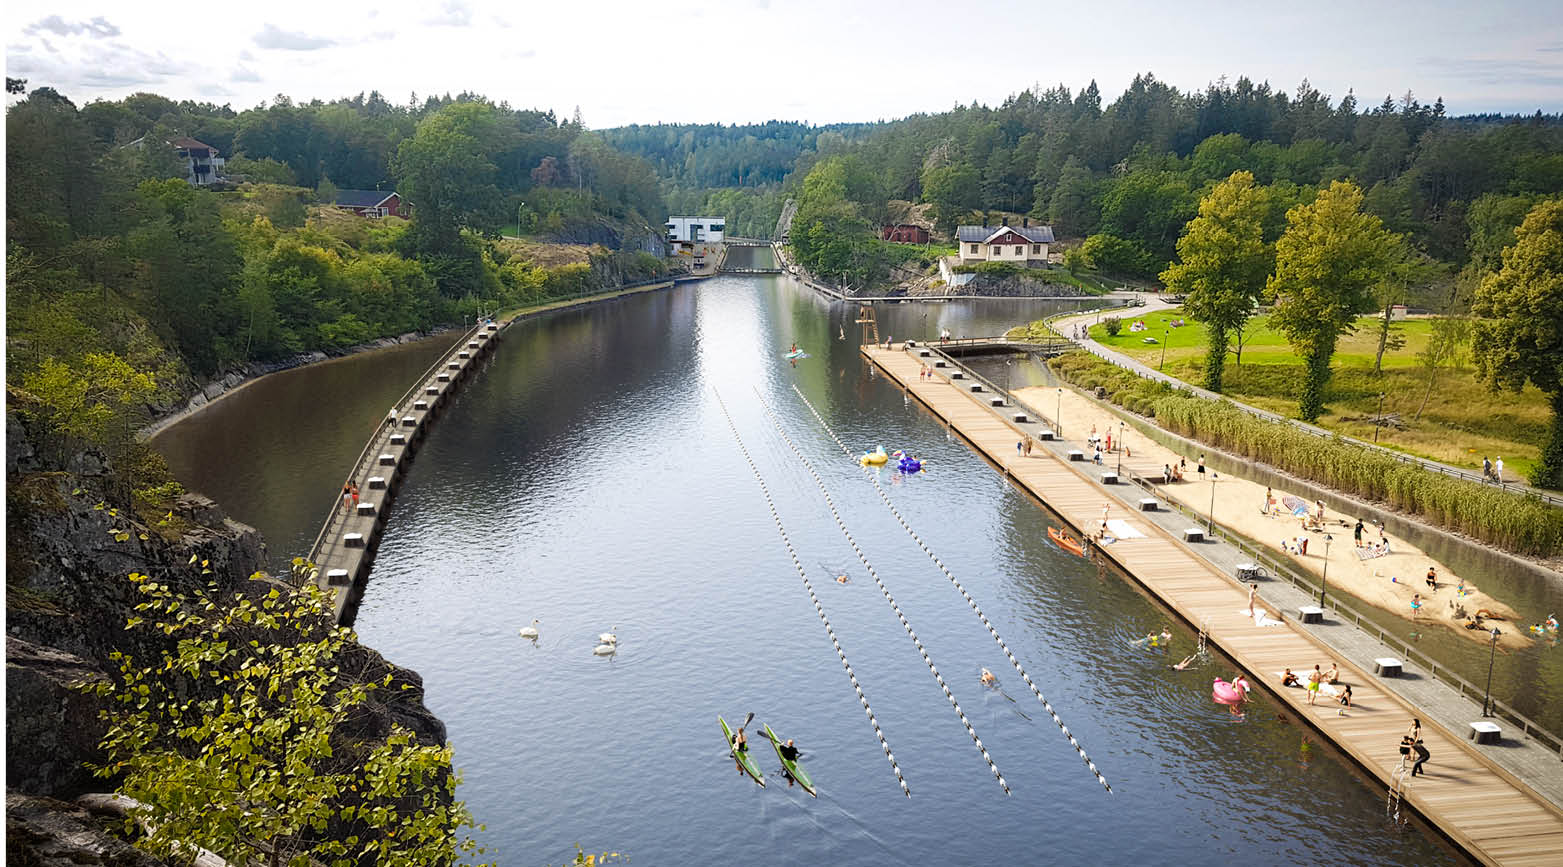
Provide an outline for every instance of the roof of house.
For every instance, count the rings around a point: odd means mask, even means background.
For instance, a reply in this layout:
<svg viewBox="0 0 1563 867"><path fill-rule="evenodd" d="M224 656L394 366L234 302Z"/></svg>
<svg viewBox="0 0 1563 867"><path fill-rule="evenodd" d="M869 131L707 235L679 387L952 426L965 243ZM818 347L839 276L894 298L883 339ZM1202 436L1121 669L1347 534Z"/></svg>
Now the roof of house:
<svg viewBox="0 0 1563 867"><path fill-rule="evenodd" d="M187 136L183 136L168 140L168 144L176 148L185 149L206 149L215 153L218 150L214 147Z"/></svg>
<svg viewBox="0 0 1563 867"><path fill-rule="evenodd" d="M393 196L398 194L394 191L339 189L335 198L334 204L341 207L358 208L368 208L377 207Z"/></svg>
<svg viewBox="0 0 1563 867"><path fill-rule="evenodd" d="M1005 231L1011 231L1024 237L1034 243L1051 243L1055 240L1050 226L1038 226L1021 228L1005 225L995 227L981 226L959 226L956 233L960 243L985 243Z"/></svg>

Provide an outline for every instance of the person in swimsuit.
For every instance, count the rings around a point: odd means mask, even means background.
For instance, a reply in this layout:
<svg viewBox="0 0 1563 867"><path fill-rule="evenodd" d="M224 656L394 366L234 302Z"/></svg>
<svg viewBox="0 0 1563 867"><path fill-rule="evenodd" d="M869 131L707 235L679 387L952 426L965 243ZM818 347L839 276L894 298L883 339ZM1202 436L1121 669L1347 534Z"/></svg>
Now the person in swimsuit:
<svg viewBox="0 0 1563 867"><path fill-rule="evenodd" d="M1316 699L1322 679L1322 673L1320 670L1320 666L1316 664L1313 671L1308 676L1307 686L1308 694L1308 704L1313 705Z"/></svg>
<svg viewBox="0 0 1563 867"><path fill-rule="evenodd" d="M1352 693L1350 685L1343 685L1337 701L1345 708L1351 707L1352 699Z"/></svg>
<svg viewBox="0 0 1563 867"><path fill-rule="evenodd" d="M1420 594L1414 594L1410 602L1410 607L1413 613L1413 617L1419 613L1421 606Z"/></svg>
<svg viewBox="0 0 1563 867"><path fill-rule="evenodd" d="M1181 661L1170 667L1176 670L1185 670L1196 658L1197 654L1188 656Z"/></svg>
<svg viewBox="0 0 1563 867"><path fill-rule="evenodd" d="M981 672L981 676L980 678L983 685L988 686L994 686L997 682L997 678L991 671L984 667Z"/></svg>
<svg viewBox="0 0 1563 867"><path fill-rule="evenodd" d="M1332 660L1331 668L1324 672L1323 681L1332 684L1338 683L1339 674L1337 665Z"/></svg>
<svg viewBox="0 0 1563 867"><path fill-rule="evenodd" d="M1425 580L1428 587L1432 590L1436 592L1438 586L1436 579L1436 572L1434 567L1429 566Z"/></svg>
<svg viewBox="0 0 1563 867"><path fill-rule="evenodd" d="M1297 676L1292 672L1290 668L1286 668L1283 673L1282 678L1282 685L1286 687L1297 686L1300 682Z"/></svg>

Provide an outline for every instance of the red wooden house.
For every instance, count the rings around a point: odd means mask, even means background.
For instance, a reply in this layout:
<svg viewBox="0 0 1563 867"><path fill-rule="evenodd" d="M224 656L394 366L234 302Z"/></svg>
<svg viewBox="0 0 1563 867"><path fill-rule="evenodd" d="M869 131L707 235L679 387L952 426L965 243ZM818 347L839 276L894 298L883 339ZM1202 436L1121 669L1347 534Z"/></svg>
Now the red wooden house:
<svg viewBox="0 0 1563 867"><path fill-rule="evenodd" d="M930 239L929 232L923 227L912 224L896 224L882 227L881 240L897 243L927 244Z"/></svg>

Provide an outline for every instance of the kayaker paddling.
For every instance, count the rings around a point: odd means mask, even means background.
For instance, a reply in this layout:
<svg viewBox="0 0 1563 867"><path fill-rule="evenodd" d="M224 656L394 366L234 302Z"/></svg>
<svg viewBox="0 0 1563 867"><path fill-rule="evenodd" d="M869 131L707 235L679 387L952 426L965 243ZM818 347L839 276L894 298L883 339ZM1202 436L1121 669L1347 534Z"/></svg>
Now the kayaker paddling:
<svg viewBox="0 0 1563 867"><path fill-rule="evenodd" d="M733 742L735 758L735 769L741 774L745 772L738 754L747 753L747 739L744 728L740 727L737 731L734 737Z"/></svg>

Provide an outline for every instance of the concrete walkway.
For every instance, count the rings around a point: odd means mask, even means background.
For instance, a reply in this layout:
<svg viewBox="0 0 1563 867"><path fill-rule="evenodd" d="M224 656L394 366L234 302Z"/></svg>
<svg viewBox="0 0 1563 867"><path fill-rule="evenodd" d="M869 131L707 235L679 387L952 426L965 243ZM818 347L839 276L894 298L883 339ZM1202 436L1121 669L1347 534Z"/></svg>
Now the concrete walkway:
<svg viewBox="0 0 1563 867"><path fill-rule="evenodd" d="M1229 401L1235 406L1259 417L1288 424L1311 434L1325 438L1336 437L1368 450L1375 451L1403 462L1415 464L1427 470L1479 483L1484 482L1479 474L1467 468L1462 468L1388 449L1371 443L1337 434L1315 426L1236 401L1227 396L1211 392L1170 376L1102 344L1089 337L1073 338L1080 347L1105 360L1145 378L1165 383L1207 399ZM1513 481L1506 481L1502 486L1504 490L1521 496L1531 494L1556 507L1563 507L1563 496ZM1072 335L1074 326L1094 323L1107 311L1093 311L1054 320L1052 325L1060 334ZM1144 294L1145 306L1135 310L1125 318L1137 318L1145 314L1175 309L1176 305L1155 294Z"/></svg>
<svg viewBox="0 0 1563 867"><path fill-rule="evenodd" d="M904 350L866 347L861 351L877 366L953 428L1016 483L1060 514L1077 531L1093 532L1107 513L1121 539L1100 550L1250 673L1250 679L1331 740L1386 787L1402 789L1403 767L1395 746L1414 715L1424 720L1423 736L1432 755L1429 775L1405 782L1403 798L1480 861L1507 864L1553 864L1563 845L1563 766L1558 755L1507 730L1499 744L1477 747L1465 740L1471 722L1482 719L1474 703L1409 665L1399 678L1373 676L1374 660L1394 655L1391 649L1339 619L1305 626L1291 615L1309 601L1305 593L1278 582L1263 585L1262 598L1281 622L1263 626L1246 615L1247 595L1232 576L1244 554L1222 542L1184 543L1183 532L1195 523L1178 513L1140 510L1145 491L1132 485L1103 483L1109 469L1069 459L1070 449L1084 450L1084 443L1040 441L1041 451L1030 458L1016 454L1017 437L1039 437L1044 431L1034 420L1016 421L1017 409L987 387L946 365L932 381L919 378L918 371L933 360ZM1356 694L1353 707L1345 712L1332 701L1309 705L1304 690L1280 687L1278 674L1285 666L1301 672L1336 661Z"/></svg>

